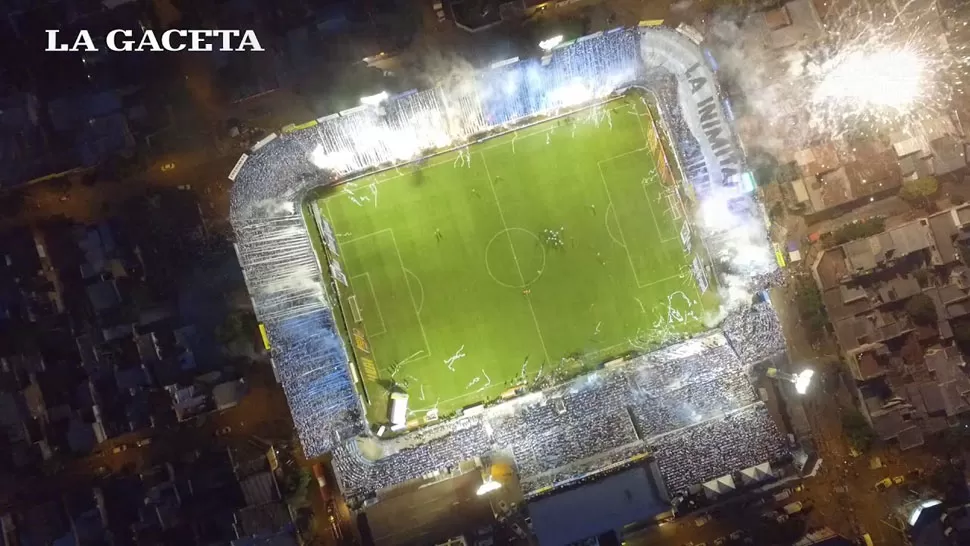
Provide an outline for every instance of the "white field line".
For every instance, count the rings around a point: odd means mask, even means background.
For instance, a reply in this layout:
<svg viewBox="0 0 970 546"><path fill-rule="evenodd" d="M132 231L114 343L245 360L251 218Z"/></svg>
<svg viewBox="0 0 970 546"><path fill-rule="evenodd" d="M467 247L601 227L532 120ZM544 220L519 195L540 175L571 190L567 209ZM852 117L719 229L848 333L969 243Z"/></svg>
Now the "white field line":
<svg viewBox="0 0 970 546"><path fill-rule="evenodd" d="M393 229L391 229L391 236L402 272L402 277L405 281L411 303L424 341L426 352L426 358L431 356L430 344L428 342L423 324L415 302L413 293L407 280L407 270L404 265L402 257L398 246L396 240Z"/></svg>
<svg viewBox="0 0 970 546"><path fill-rule="evenodd" d="M513 257L520 279L521 284L525 287L525 282L519 261L517 257L507 222L491 177L484 154L482 152L481 157L489 183L503 227L507 235ZM526 297L527 304L530 310L543 351L544 356L547 363L551 363L548 351L545 344L535 310L530 298Z"/></svg>
<svg viewBox="0 0 970 546"><path fill-rule="evenodd" d="M360 277L364 277L372 296L377 314L380 321L381 329L379 332L367 332L369 337L375 337L386 333L386 324L384 321L378 300L368 271L364 273L358 274L350 278L352 285L353 283L353 279ZM365 330L367 330L367 318L362 316L364 323Z"/></svg>

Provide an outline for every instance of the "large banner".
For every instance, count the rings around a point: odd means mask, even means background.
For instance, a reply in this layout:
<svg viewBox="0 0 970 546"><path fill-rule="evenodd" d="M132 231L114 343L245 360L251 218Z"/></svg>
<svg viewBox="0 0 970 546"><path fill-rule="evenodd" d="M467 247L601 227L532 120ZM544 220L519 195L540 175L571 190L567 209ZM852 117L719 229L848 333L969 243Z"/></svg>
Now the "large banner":
<svg viewBox="0 0 970 546"><path fill-rule="evenodd" d="M705 293L709 287L709 281L706 272L699 256L695 256L691 266L693 275L701 293Z"/></svg>
<svg viewBox="0 0 970 546"><path fill-rule="evenodd" d="M348 280L339 264L335 261L331 261L329 265L333 277L346 287L349 287Z"/></svg>
<svg viewBox="0 0 970 546"><path fill-rule="evenodd" d="M683 247L686 254L690 254L692 249L692 242L690 226L689 222L685 221L681 230L680 235Z"/></svg>
<svg viewBox="0 0 970 546"><path fill-rule="evenodd" d="M322 230L322 235L325 243L328 248L335 256L338 255L336 239L332 226L321 215L320 222Z"/></svg>
<svg viewBox="0 0 970 546"><path fill-rule="evenodd" d="M320 212L319 207L315 202L311 208L316 223L322 239L330 252L335 256L339 255L338 253L335 234L331 226Z"/></svg>

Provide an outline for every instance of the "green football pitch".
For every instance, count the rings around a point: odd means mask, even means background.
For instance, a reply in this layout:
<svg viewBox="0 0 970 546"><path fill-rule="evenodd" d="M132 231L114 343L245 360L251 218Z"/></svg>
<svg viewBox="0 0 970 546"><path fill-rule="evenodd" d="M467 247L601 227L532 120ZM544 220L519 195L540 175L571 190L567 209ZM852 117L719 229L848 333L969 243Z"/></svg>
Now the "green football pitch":
<svg viewBox="0 0 970 546"><path fill-rule="evenodd" d="M707 263L699 239L688 236L690 253L683 242L690 209L663 168L663 153L648 106L632 94L565 117L522 128L457 151L355 180L332 189L310 203L330 223L337 240L339 263L350 286L335 282L345 331L367 394L371 422L386 422L389 389L405 389L409 395L410 420L420 423L434 409L442 417L468 405L495 398L513 387L531 384L539 378L561 380L631 351L649 349L669 340L703 330L702 312L717 305L712 291L702 295L690 266Z"/></svg>

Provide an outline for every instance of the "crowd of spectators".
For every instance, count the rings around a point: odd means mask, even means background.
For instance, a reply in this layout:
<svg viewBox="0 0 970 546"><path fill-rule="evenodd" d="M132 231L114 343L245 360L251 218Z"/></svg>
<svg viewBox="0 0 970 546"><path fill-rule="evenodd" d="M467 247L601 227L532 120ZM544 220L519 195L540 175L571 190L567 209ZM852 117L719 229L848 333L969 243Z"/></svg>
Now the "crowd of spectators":
<svg viewBox="0 0 970 546"><path fill-rule="evenodd" d="M543 473L523 478L520 482L521 487L526 497L539 495L551 490L567 486L572 486L597 479L608 473L616 472L631 465L640 456L646 454L649 448L644 442L638 440L628 444L598 454L592 457Z"/></svg>
<svg viewBox="0 0 970 546"><path fill-rule="evenodd" d="M636 440L637 435L625 406L627 395L626 384L614 374L600 373L608 377L592 381L582 378L571 386L546 392L545 403L517 406L515 411L509 414L499 414L491 420L498 445L511 449L521 476L528 476L554 469L568 462L579 460Z"/></svg>
<svg viewBox="0 0 970 546"><path fill-rule="evenodd" d="M447 431L446 435L438 436L428 442L403 449L373 461L368 460L359 453L357 444L352 441L337 447L333 453L333 463L343 491L348 500L359 500L376 491L454 467L467 460L490 452L493 444L482 422L477 418L466 418L440 424L435 427Z"/></svg>
<svg viewBox="0 0 970 546"><path fill-rule="evenodd" d="M636 30L619 28L600 34L589 36L555 50L551 55L538 59L528 59L476 73L477 90L489 125L503 125L540 112L544 112L585 102L591 98L605 96L617 89L641 79L643 65L639 57L639 35Z"/></svg>
<svg viewBox="0 0 970 546"><path fill-rule="evenodd" d="M407 447L400 441L383 442L394 453L372 462L355 455L354 443L337 448L333 460L345 494L351 499L362 498L370 493L453 466L462 461L500 449L513 453L524 493L529 494L562 483L570 483L644 453L652 452L673 489L696 483L693 479L709 476L711 472L724 473L778 458L784 451L784 438L752 391L740 359L722 334L716 333L639 357L626 365L593 373L529 397L487 408L482 415L440 423L406 436Z"/></svg>
<svg viewBox="0 0 970 546"><path fill-rule="evenodd" d="M754 402L756 398L741 362L730 346L724 344L684 358L655 362L650 355L639 357L629 373L631 382L630 409L637 427L643 437L649 437L702 421Z"/></svg>
<svg viewBox="0 0 970 546"><path fill-rule="evenodd" d="M777 461L787 452L785 440L763 403L759 402L723 417L672 432L662 436L651 442L651 448L669 492L675 494L684 492L688 487L768 461Z"/></svg>
<svg viewBox="0 0 970 546"><path fill-rule="evenodd" d="M327 303L317 262L301 217L297 211L287 216L281 215L271 219L255 219L236 228L238 257L245 273L246 282L270 341L276 375L287 396L296 429L307 453L314 454L326 452L337 443L363 432L364 426L360 405L351 378L344 346L337 333L332 310Z"/></svg>
<svg viewBox="0 0 970 546"><path fill-rule="evenodd" d="M745 364L755 364L785 351L785 339L779 319L776 312L769 302L762 302L730 315L722 325L723 331Z"/></svg>

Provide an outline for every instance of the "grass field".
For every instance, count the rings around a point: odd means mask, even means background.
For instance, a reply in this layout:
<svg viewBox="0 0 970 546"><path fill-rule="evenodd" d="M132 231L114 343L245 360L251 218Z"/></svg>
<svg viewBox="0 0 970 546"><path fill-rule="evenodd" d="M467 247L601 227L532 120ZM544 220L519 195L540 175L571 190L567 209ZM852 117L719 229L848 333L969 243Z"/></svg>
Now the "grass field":
<svg viewBox="0 0 970 546"><path fill-rule="evenodd" d="M372 422L386 422L388 388L405 388L410 395L411 419L421 419L435 407L442 417L464 406L499 396L505 390L540 377L561 379L629 351L653 347L676 335L700 332L702 311L717 305L712 291L702 295L689 269L701 242L692 238L694 252L686 253L681 235L688 214L670 178L657 171L663 160L648 108L638 96L631 96L491 139L468 148L360 179L334 189L312 204L331 224L338 243L339 260L350 287L337 284L345 322L360 338L353 345L359 372L367 387Z"/></svg>

